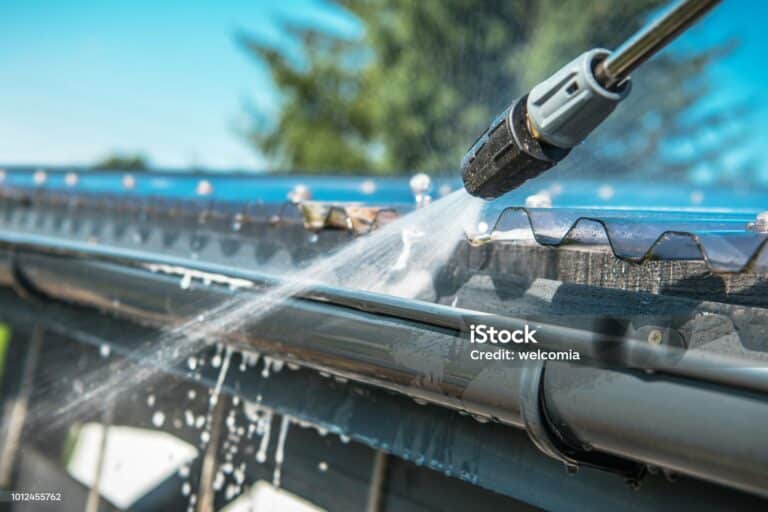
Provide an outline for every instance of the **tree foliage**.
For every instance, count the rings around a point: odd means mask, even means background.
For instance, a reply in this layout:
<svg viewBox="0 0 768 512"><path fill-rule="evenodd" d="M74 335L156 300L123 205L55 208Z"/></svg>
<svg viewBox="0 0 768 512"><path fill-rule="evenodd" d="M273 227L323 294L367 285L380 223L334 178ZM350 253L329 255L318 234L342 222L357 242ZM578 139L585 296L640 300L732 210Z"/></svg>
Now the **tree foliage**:
<svg viewBox="0 0 768 512"><path fill-rule="evenodd" d="M279 169L306 172L376 172L390 174L423 171L455 171L465 150L500 110L536 83L585 50L595 47L613 48L637 29L663 0L619 0L607 3L584 0L459 0L424 1L394 0L335 0L357 18L364 29L360 39L348 38L316 28L285 26L302 48L301 58L243 35L241 40L249 52L266 63L283 98L277 116L267 123L261 118L250 134L253 142ZM700 155L669 154L664 141L696 141L699 126L693 116L694 107L708 89L705 70L722 49L712 48L690 53L668 51L638 71L633 94L606 125L597 130L569 164L581 166L581 174L642 172L672 176L687 172Z"/></svg>
<svg viewBox="0 0 768 512"><path fill-rule="evenodd" d="M93 168L101 170L114 171L147 171L150 167L147 159L144 155L138 154L119 154L115 153L108 156L94 164Z"/></svg>

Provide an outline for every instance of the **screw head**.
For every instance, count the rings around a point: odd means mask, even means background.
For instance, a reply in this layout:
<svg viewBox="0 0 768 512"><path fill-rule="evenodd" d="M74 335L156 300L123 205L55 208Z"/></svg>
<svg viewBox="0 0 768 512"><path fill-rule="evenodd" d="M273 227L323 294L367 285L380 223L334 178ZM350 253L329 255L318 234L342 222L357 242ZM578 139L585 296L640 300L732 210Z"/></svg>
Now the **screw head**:
<svg viewBox="0 0 768 512"><path fill-rule="evenodd" d="M360 185L360 190L363 194L367 195L371 195L375 192L377 187L375 182L371 179L363 181Z"/></svg>
<svg viewBox="0 0 768 512"><path fill-rule="evenodd" d="M525 208L552 208L552 198L550 193L546 190L527 196L525 200Z"/></svg>
<svg viewBox="0 0 768 512"><path fill-rule="evenodd" d="M760 233L768 233L768 211L764 211L759 213L756 217L755 221L751 222L747 225L747 229Z"/></svg>
<svg viewBox="0 0 768 512"><path fill-rule="evenodd" d="M33 176L33 180L36 185L42 185L46 182L47 178L47 174L45 170L41 169L40 169L35 172Z"/></svg>
<svg viewBox="0 0 768 512"><path fill-rule="evenodd" d="M122 181L122 185L124 189L128 190L132 190L135 186L135 179L132 174L127 174L123 176Z"/></svg>
<svg viewBox="0 0 768 512"><path fill-rule="evenodd" d="M288 194L288 198L292 203L297 204L306 201L310 200L312 197L312 193L310 189L307 185L301 184L296 184L291 190Z"/></svg>
<svg viewBox="0 0 768 512"><path fill-rule="evenodd" d="M431 186L431 178L427 174L423 173L419 173L412 176L409 183L411 190L414 195L420 195L424 194L428 191Z"/></svg>
<svg viewBox="0 0 768 512"><path fill-rule="evenodd" d="M653 345L661 345L663 341L663 333L658 329L654 329L649 332L647 339L648 342Z"/></svg>
<svg viewBox="0 0 768 512"><path fill-rule="evenodd" d="M198 182L196 190L196 194L199 196L210 196L213 192L213 186L209 180L203 179Z"/></svg>

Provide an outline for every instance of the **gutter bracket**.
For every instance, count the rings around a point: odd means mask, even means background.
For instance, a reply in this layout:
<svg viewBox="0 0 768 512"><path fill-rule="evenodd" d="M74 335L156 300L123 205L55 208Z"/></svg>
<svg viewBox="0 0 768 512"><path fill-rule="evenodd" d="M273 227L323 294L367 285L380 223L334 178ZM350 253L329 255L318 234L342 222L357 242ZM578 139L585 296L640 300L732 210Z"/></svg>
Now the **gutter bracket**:
<svg viewBox="0 0 768 512"><path fill-rule="evenodd" d="M646 472L646 465L631 460L592 450L590 446L585 445L571 435L566 435L555 426L547 410L544 391L544 381L546 361L536 361L525 365L521 374L521 387L520 408L522 420L527 434L539 450L550 457L563 463L570 474L576 473L581 466L589 467L614 473L624 477L630 486L637 488Z"/></svg>

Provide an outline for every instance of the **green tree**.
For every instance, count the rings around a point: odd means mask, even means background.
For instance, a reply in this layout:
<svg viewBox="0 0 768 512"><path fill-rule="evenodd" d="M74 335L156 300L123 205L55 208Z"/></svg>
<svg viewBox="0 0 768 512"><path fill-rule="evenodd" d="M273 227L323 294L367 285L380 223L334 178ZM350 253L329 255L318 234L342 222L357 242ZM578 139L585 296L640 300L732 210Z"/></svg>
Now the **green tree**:
<svg viewBox="0 0 768 512"><path fill-rule="evenodd" d="M590 0L455 0L427 1L391 0L336 0L338 5L355 15L364 29L360 40L304 26L285 26L302 48L301 58L245 35L240 38L249 52L266 63L283 98L275 119L258 118L250 135L256 146L274 162L276 169L306 172L364 172L393 173L455 171L465 150L501 108L584 50L599 46L612 48L634 32L665 0L622 0L604 3ZM679 176L704 157L698 153L669 155L662 141L696 140L698 124L692 116L693 108L708 89L705 70L722 48L711 48L690 53L668 51L636 73L635 91L610 121L590 137L589 143L577 148L579 157L569 159L569 166L580 165L582 175L603 172L614 174L638 172Z"/></svg>
<svg viewBox="0 0 768 512"><path fill-rule="evenodd" d="M108 156L94 164L93 168L101 170L113 171L145 171L149 169L149 164L147 158L141 154L121 154L115 153Z"/></svg>

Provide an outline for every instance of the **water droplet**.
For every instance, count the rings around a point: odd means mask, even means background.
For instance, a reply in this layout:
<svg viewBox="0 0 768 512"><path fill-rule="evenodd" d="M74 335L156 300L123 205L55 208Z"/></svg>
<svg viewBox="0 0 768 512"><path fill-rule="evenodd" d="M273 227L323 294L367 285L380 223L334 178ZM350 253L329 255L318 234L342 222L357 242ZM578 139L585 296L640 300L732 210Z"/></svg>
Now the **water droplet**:
<svg viewBox="0 0 768 512"><path fill-rule="evenodd" d="M196 397L196 392L194 389L190 389L187 394L188 399L190 400L194 400Z"/></svg>
<svg viewBox="0 0 768 512"><path fill-rule="evenodd" d="M281 472L284 459L284 452L287 436L291 421L290 417L286 415L283 415L278 438L278 443L275 452L275 466L273 474L273 485L276 487L280 487L281 483Z"/></svg>
<svg viewBox="0 0 768 512"><path fill-rule="evenodd" d="M271 410L265 410L263 415L259 418L259 422L257 428L262 437L261 438L259 449L256 455L256 459L258 463L265 463L267 456L267 449L269 444L272 419L272 414Z"/></svg>
<svg viewBox="0 0 768 512"><path fill-rule="evenodd" d="M161 411L157 411L153 414L152 418L152 422L155 427L159 428L163 426L165 419L165 414Z"/></svg>
<svg viewBox="0 0 768 512"><path fill-rule="evenodd" d="M191 492L191 486L189 482L184 482L181 491L183 496L188 496Z"/></svg>
<svg viewBox="0 0 768 512"><path fill-rule="evenodd" d="M223 486L225 482L225 478L224 474L220 471L218 471L215 476L213 484L213 489L216 491L220 491Z"/></svg>
<svg viewBox="0 0 768 512"><path fill-rule="evenodd" d="M184 290L186 290L190 288L192 281L192 277L191 273L185 273L182 277L180 283L180 288Z"/></svg>
<svg viewBox="0 0 768 512"><path fill-rule="evenodd" d="M318 465L318 469L322 472L326 472L328 469L328 465L325 461L321 461Z"/></svg>
<svg viewBox="0 0 768 512"><path fill-rule="evenodd" d="M231 359L232 349L227 347L216 384L210 398L210 403L211 407L215 406L218 400L222 387L224 380L225 380L229 365Z"/></svg>
<svg viewBox="0 0 768 512"><path fill-rule="evenodd" d="M238 485L242 485L244 483L245 479L245 473L243 469L239 468L233 473L235 480L236 481Z"/></svg>
<svg viewBox="0 0 768 512"><path fill-rule="evenodd" d="M154 406L156 401L155 396L156 395L151 394L147 396L147 404L149 407L153 407Z"/></svg>
<svg viewBox="0 0 768 512"><path fill-rule="evenodd" d="M195 370L197 367L197 359L194 357L189 357L187 361L187 365L190 370Z"/></svg>
<svg viewBox="0 0 768 512"><path fill-rule="evenodd" d="M102 358L108 358L111 352L111 347L107 344L102 344L100 347L100 354Z"/></svg>
<svg viewBox="0 0 768 512"><path fill-rule="evenodd" d="M239 487L233 484L229 484L226 488L225 493L225 499L228 500L232 500L239 492Z"/></svg>

